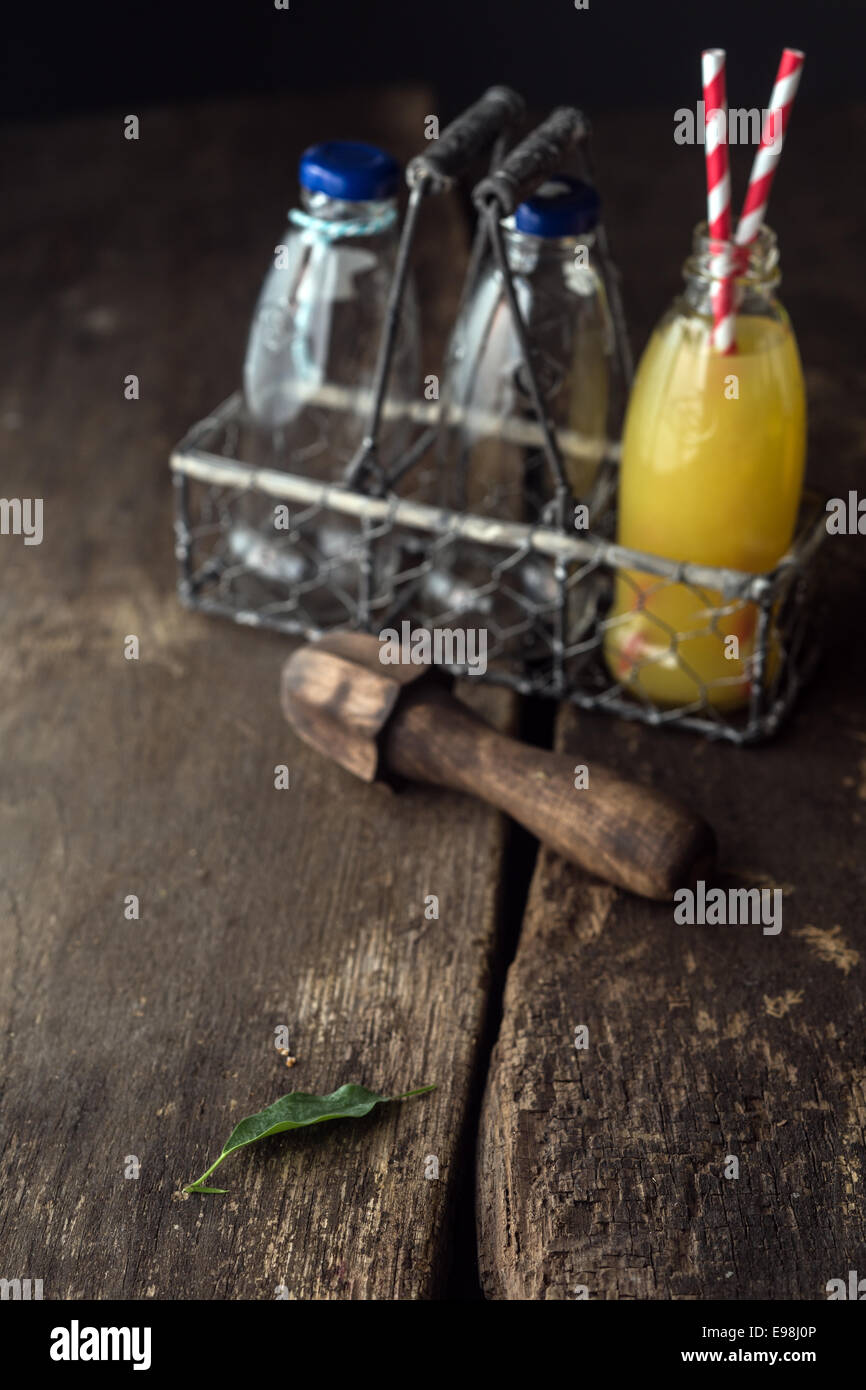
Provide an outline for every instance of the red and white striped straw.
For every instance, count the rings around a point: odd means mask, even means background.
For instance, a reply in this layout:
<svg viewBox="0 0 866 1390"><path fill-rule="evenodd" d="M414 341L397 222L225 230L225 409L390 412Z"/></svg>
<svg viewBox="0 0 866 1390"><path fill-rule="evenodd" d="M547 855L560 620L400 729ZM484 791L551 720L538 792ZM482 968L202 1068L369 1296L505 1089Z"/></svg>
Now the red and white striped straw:
<svg viewBox="0 0 866 1390"><path fill-rule="evenodd" d="M713 280L711 295L713 315L712 344L722 354L735 353L732 264L728 244L731 239L731 208L727 129L727 112L725 70L725 50L711 49L702 52L702 74L705 109L705 145L707 186L708 232L711 243L724 243L724 248L711 255Z"/></svg>
<svg viewBox="0 0 866 1390"><path fill-rule="evenodd" d="M793 102L799 83L805 56L800 50L784 49L780 62L768 109L769 119L764 130L752 167L747 192L735 237L736 243L742 247L752 246L764 222L771 186L780 156Z"/></svg>

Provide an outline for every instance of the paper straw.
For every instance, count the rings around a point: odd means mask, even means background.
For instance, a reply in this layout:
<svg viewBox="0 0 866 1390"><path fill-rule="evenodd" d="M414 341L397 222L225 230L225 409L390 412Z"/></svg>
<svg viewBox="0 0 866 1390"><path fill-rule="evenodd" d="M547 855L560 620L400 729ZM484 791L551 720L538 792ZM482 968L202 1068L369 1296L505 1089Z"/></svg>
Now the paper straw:
<svg viewBox="0 0 866 1390"><path fill-rule="evenodd" d="M711 49L702 52L702 74L705 109L705 145L707 186L708 232L711 245L711 268L713 279L711 294L713 321L711 342L719 353L728 354L735 352L732 263L729 246L731 235L730 181L727 134L727 110L725 76L725 50Z"/></svg>
<svg viewBox="0 0 866 1390"><path fill-rule="evenodd" d="M768 108L769 120L765 128L754 160L741 216L736 230L735 241L740 247L749 247L756 240L764 221L772 182L779 160L794 98L799 84L805 55L800 50L784 49L780 63Z"/></svg>

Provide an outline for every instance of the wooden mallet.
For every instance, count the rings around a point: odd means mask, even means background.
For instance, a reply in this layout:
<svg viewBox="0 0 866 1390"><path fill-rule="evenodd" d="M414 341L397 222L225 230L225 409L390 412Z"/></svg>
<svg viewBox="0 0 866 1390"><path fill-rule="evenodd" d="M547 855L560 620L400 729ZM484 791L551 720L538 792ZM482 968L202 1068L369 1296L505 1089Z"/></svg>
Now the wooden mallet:
<svg viewBox="0 0 866 1390"><path fill-rule="evenodd" d="M286 717L304 741L367 782L408 780L476 795L504 811L564 857L592 873L642 896L663 900L709 874L715 855L715 838L709 825L669 795L625 780L596 762L534 748L500 734L451 694L440 673L417 664L382 665L379 640L372 635L339 631L297 650L282 666L281 703ZM575 789L575 762L587 763L589 787Z"/></svg>

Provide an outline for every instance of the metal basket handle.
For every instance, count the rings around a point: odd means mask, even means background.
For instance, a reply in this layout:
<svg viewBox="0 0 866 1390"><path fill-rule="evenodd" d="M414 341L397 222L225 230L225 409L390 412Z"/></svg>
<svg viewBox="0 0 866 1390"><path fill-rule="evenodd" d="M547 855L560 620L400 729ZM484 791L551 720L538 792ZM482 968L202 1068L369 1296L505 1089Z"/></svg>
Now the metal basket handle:
<svg viewBox="0 0 866 1390"><path fill-rule="evenodd" d="M563 159L577 143L587 138L590 128L587 118L575 107L559 107L511 151L497 169L477 184L472 195L475 205L482 211L493 199L497 202L503 216L511 215L520 203L530 196L544 180L559 169Z"/></svg>
<svg viewBox="0 0 866 1390"><path fill-rule="evenodd" d="M410 187L415 187L423 180L432 180L437 191L447 190L456 178L475 158L492 144L497 135L523 117L526 105L520 95L506 86L498 85L488 89L483 96L453 121L428 148L411 160L407 166L406 179Z"/></svg>

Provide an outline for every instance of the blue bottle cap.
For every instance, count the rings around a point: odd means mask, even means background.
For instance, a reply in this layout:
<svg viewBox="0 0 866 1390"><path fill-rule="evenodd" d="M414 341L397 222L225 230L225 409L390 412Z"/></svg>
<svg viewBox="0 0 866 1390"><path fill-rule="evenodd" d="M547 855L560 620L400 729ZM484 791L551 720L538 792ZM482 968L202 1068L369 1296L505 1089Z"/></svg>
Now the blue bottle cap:
<svg viewBox="0 0 866 1390"><path fill-rule="evenodd" d="M396 160L379 148L360 142L333 140L310 146L301 157L299 167L299 181L304 188L312 192L320 192L336 199L351 201L374 201L390 198L397 192L401 171Z"/></svg>
<svg viewBox="0 0 866 1390"><path fill-rule="evenodd" d="M556 175L542 185L531 198L519 205L515 214L515 227L521 232L544 238L556 238L580 235L590 231L597 225L600 215L600 200L596 189L588 183L567 175Z"/></svg>

